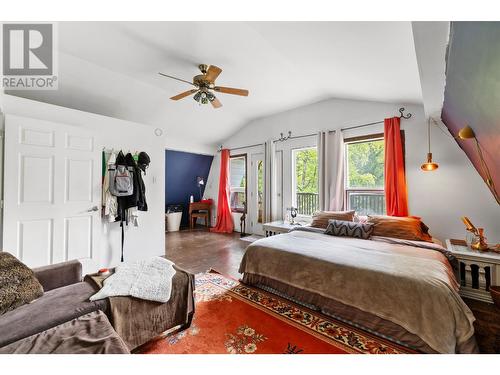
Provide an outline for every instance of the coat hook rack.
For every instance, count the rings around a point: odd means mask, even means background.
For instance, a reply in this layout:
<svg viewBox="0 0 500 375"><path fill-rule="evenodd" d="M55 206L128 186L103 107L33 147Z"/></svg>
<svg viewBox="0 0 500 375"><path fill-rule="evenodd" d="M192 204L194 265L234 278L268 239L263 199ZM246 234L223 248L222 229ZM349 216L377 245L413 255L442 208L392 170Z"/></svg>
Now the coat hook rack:
<svg viewBox="0 0 500 375"><path fill-rule="evenodd" d="M288 135L286 136L283 135L283 133L280 133L280 138L275 141L278 142L283 142L291 138L292 132L290 131L288 131Z"/></svg>
<svg viewBox="0 0 500 375"><path fill-rule="evenodd" d="M407 119L408 119L412 117L412 114L411 113L407 113L407 115L404 115L405 109L406 108L403 107L399 108L400 116L400 118Z"/></svg>

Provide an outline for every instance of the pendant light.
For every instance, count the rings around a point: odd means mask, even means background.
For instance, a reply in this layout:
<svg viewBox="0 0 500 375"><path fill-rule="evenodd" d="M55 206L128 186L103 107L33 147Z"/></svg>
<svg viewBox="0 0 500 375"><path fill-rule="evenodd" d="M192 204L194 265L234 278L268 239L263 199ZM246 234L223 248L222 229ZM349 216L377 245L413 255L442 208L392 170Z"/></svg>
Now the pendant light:
<svg viewBox="0 0 500 375"><path fill-rule="evenodd" d="M428 145L427 162L426 162L421 165L421 169L424 171L433 171L439 168L438 164L432 161L432 156L430 142L430 123L431 119L429 116L428 123Z"/></svg>

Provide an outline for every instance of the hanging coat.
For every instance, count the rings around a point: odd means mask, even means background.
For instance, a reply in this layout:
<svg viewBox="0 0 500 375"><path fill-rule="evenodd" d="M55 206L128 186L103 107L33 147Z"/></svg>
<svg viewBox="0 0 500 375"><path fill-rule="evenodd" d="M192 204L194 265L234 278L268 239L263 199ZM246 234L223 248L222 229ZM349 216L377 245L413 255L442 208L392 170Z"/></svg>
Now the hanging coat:
<svg viewBox="0 0 500 375"><path fill-rule="evenodd" d="M107 167L106 167L104 176L102 192L102 200L104 208L103 212L103 216L110 222L115 222L118 211L117 197L111 194L109 190L109 186L110 182L109 177L109 167L116 163L116 155L113 151L109 157L106 163Z"/></svg>
<svg viewBox="0 0 500 375"><path fill-rule="evenodd" d="M147 211L147 206L145 192L145 185L142 176L141 171L131 153L128 153L125 157L125 162L128 167L133 168L134 186L134 193L130 196L127 197L127 208L136 207L140 211Z"/></svg>

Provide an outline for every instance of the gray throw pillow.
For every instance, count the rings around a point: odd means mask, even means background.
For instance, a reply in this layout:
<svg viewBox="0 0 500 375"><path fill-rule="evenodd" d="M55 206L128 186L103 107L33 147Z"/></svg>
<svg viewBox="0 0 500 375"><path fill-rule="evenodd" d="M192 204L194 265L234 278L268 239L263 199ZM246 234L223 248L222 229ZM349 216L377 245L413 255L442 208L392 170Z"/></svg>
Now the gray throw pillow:
<svg viewBox="0 0 500 375"><path fill-rule="evenodd" d="M364 239L369 239L374 229L374 225L369 223L362 223L349 221L333 220L329 220L329 223L326 230L325 229L325 234L336 236L341 236L357 238Z"/></svg>
<svg viewBox="0 0 500 375"><path fill-rule="evenodd" d="M28 303L42 296L43 294L43 287L36 278L33 271L11 254L0 250L0 316L6 312Z"/></svg>

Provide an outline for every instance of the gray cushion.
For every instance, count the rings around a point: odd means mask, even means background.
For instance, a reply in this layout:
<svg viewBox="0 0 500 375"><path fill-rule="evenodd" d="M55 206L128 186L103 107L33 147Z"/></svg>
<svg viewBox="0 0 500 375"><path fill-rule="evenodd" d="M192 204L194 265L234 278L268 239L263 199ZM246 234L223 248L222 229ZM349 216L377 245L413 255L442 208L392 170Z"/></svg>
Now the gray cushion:
<svg viewBox="0 0 500 375"><path fill-rule="evenodd" d="M369 239L374 229L374 224L337 220L330 220L327 228L324 233L335 236L341 236L358 238L363 239Z"/></svg>
<svg viewBox="0 0 500 375"><path fill-rule="evenodd" d="M108 307L108 299L92 302L87 299L98 290L88 282L80 282L47 292L40 298L29 304L24 305L6 313L0 317L0 347L48 329L94 311L101 310L107 313Z"/></svg>
<svg viewBox="0 0 500 375"><path fill-rule="evenodd" d="M0 354L109 354L130 353L125 343L114 330L105 314L101 311L95 311L37 334L33 335L0 348Z"/></svg>

